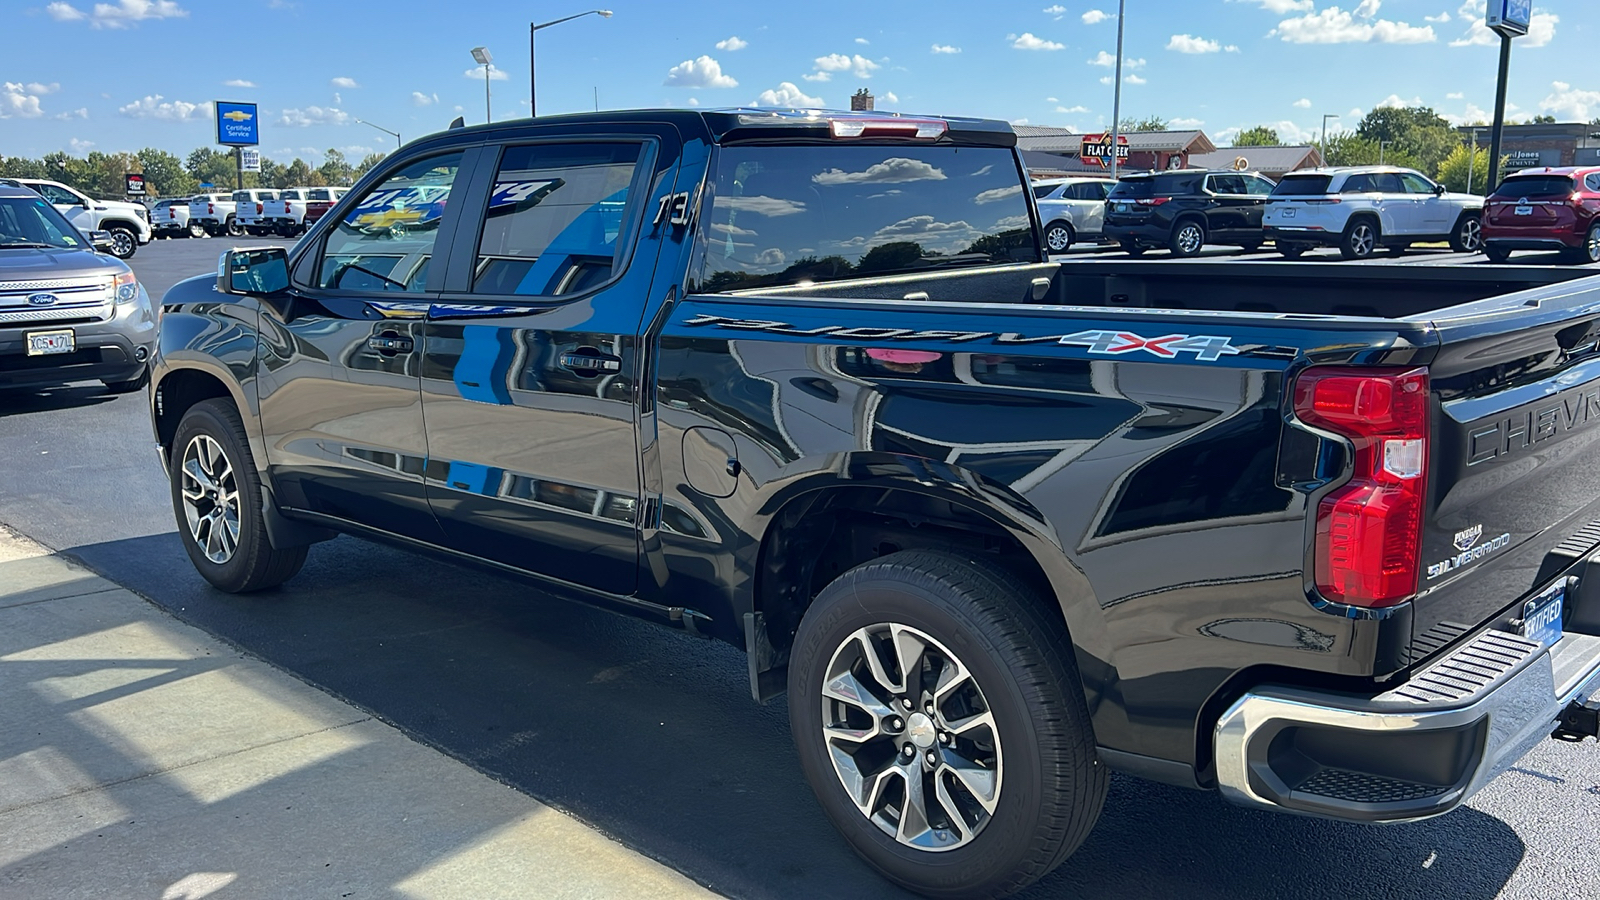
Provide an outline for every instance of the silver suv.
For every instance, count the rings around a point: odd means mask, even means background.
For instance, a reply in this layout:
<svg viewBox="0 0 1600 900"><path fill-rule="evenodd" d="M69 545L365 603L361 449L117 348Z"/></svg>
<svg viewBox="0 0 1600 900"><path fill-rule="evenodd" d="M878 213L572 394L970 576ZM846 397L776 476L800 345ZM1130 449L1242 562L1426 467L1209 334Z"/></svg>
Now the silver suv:
<svg viewBox="0 0 1600 900"><path fill-rule="evenodd" d="M148 361L156 340L157 314L151 299L128 265L111 255L112 236L102 230L83 235L46 200L30 189L0 185L0 387L58 384L99 379L113 394L141 390L148 381Z"/></svg>

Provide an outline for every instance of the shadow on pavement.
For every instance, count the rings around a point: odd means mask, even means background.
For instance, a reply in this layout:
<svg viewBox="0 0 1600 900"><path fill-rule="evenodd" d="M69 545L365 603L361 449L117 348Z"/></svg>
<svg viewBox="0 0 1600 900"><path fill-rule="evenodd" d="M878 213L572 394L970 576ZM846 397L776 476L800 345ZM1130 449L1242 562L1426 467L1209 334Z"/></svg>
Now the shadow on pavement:
<svg viewBox="0 0 1600 900"><path fill-rule="evenodd" d="M214 592L192 573L175 534L73 547L66 553L147 596L180 617L401 727L408 733L684 872L712 889L740 898L869 898L909 896L877 877L835 836L798 771L782 701L760 708L748 698L744 655L730 647L554 599L527 585L347 538L315 546L305 571L279 590L241 597ZM1212 795L1117 777L1099 826L1079 853L1024 897L1030 898L1495 897L1518 866L1526 848L1507 824L1470 808L1422 824L1390 827L1351 826L1233 808Z"/></svg>
<svg viewBox="0 0 1600 900"><path fill-rule="evenodd" d="M87 385L35 388L0 388L0 417L55 411L71 408L92 406L113 401L116 397L99 384Z"/></svg>

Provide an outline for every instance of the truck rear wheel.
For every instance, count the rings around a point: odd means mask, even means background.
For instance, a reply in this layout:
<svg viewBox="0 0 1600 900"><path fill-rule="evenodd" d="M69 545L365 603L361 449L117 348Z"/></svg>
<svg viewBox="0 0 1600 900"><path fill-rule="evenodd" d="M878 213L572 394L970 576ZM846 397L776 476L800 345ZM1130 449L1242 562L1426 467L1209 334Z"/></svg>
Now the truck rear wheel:
<svg viewBox="0 0 1600 900"><path fill-rule="evenodd" d="M231 593L243 593L277 586L297 574L307 557L306 546L280 550L272 546L265 527L261 483L238 413L227 399L208 399L190 408L179 422L170 450L171 495L181 540L196 569L211 585Z"/></svg>
<svg viewBox="0 0 1600 900"><path fill-rule="evenodd" d="M821 592L799 625L790 659L788 688L791 726L803 769L827 815L857 853L889 879L931 897L1001 897L1043 877L1077 848L1092 829L1104 802L1109 776L1097 757L1092 729L1066 628L1020 579L997 565L948 553L917 550L893 553L850 569Z"/></svg>
<svg viewBox="0 0 1600 900"><path fill-rule="evenodd" d="M208 236L209 232L203 223L196 221L188 224L188 232L191 237L196 238L204 238Z"/></svg>

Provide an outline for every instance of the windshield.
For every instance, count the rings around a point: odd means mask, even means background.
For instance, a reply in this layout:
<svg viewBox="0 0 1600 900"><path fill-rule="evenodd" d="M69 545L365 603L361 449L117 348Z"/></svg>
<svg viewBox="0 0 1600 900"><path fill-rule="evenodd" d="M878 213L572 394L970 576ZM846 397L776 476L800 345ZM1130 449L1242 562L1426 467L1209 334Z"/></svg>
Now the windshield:
<svg viewBox="0 0 1600 900"><path fill-rule="evenodd" d="M813 146L736 146L723 149L713 199L704 221L706 252L700 290L719 291L1039 258L1023 178L1011 149L990 147L821 145Z"/></svg>
<svg viewBox="0 0 1600 900"><path fill-rule="evenodd" d="M1271 196L1296 196L1309 195L1318 196L1327 194L1331 181L1331 175L1295 175L1291 174L1284 177L1272 191Z"/></svg>
<svg viewBox="0 0 1600 900"><path fill-rule="evenodd" d="M1575 190L1574 183L1571 177L1564 175L1539 175L1531 176L1511 177L1502 182L1492 196L1498 199L1512 199L1539 197L1566 196Z"/></svg>
<svg viewBox="0 0 1600 900"><path fill-rule="evenodd" d="M83 249L86 245L79 233L46 201L38 197L0 197L0 250L32 247L37 248Z"/></svg>

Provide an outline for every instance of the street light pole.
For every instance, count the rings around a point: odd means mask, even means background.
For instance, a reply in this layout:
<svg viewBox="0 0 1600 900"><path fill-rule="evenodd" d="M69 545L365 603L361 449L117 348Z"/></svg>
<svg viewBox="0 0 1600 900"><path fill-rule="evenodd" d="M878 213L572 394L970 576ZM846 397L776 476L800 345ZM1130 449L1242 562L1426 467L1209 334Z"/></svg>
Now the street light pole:
<svg viewBox="0 0 1600 900"><path fill-rule="evenodd" d="M1120 93L1122 81L1122 73L1124 34L1125 0L1119 0L1118 13L1116 68L1114 78L1114 97L1113 120L1109 152L1111 159L1110 175L1113 180L1117 178L1119 165L1118 152L1120 133Z"/></svg>
<svg viewBox="0 0 1600 900"><path fill-rule="evenodd" d="M490 108L490 82L492 55L485 47L480 46L472 49L471 53L474 60L484 67L485 79L486 115L486 123L492 122L492 116Z"/></svg>
<svg viewBox="0 0 1600 900"><path fill-rule="evenodd" d="M359 124L363 124L393 136L396 138L398 150L402 143L401 134L370 122L358 118L355 121Z"/></svg>
<svg viewBox="0 0 1600 900"><path fill-rule="evenodd" d="M1475 169L1476 153L1476 139L1479 128L1473 127L1470 132L1471 136L1469 160L1469 164L1467 176L1466 193L1471 195L1472 191L1473 177Z"/></svg>
<svg viewBox="0 0 1600 900"><path fill-rule="evenodd" d="M1322 118L1322 126L1321 149L1324 165L1330 165L1331 161L1328 157L1326 141L1327 137L1327 125L1329 118L1338 119L1341 117L1337 114L1324 114Z"/></svg>
<svg viewBox="0 0 1600 900"><path fill-rule="evenodd" d="M1386 141L1380 139L1380 160L1379 164L1383 165L1385 161L1385 156L1384 152L1387 145L1394 143L1394 141Z"/></svg>
<svg viewBox="0 0 1600 900"><path fill-rule="evenodd" d="M530 117L536 117L536 78L535 55L535 41L537 31L546 28L588 15L598 15L604 18L610 18L613 14L611 10L595 9L547 22L538 24L530 23L529 53L530 89Z"/></svg>

